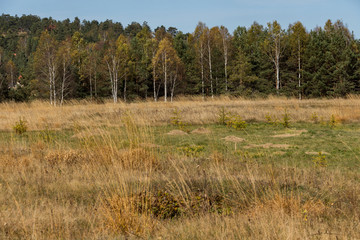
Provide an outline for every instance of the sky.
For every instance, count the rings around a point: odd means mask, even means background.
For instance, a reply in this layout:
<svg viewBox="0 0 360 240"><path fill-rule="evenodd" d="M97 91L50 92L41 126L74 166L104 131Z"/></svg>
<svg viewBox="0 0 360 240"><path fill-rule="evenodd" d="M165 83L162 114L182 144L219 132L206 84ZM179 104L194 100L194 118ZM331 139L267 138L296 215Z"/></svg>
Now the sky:
<svg viewBox="0 0 360 240"><path fill-rule="evenodd" d="M360 38L360 0L179 0L175 1L159 0L99 0L95 1L89 0L0 0L0 12L12 15L32 14L42 17L51 17L56 20L73 19L77 16L81 19L103 21L107 19L122 23L124 27L134 21L142 24L145 20L152 29L162 25L166 27L174 27L184 32L193 32L198 22L202 21L209 27L225 25L231 32L239 26L249 27L255 21L265 26L269 22L277 20L285 30L292 22L301 21L308 31L318 26L323 27L328 18L333 21L340 20L354 33L356 38Z"/></svg>

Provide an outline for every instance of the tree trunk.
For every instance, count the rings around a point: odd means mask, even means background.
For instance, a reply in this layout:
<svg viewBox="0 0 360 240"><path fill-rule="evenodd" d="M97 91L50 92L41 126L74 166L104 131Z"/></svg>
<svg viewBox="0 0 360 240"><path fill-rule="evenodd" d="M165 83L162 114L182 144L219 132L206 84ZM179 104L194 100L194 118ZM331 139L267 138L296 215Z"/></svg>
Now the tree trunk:
<svg viewBox="0 0 360 240"><path fill-rule="evenodd" d="M177 74L175 74L174 80L172 85L171 94L171 102L173 102L173 99L175 87L177 78Z"/></svg>
<svg viewBox="0 0 360 240"><path fill-rule="evenodd" d="M94 89L95 99L97 96L97 75L95 72L94 81Z"/></svg>
<svg viewBox="0 0 360 240"><path fill-rule="evenodd" d="M92 83L92 70L90 66L90 73L89 80L90 90L90 94L91 100L93 98Z"/></svg>
<svg viewBox="0 0 360 240"><path fill-rule="evenodd" d="M57 99L55 80L55 68L56 67L52 66L52 76L53 92L53 102L55 107L56 105L56 99L57 101L56 97Z"/></svg>
<svg viewBox="0 0 360 240"><path fill-rule="evenodd" d="M279 94L280 84L280 72L278 60L277 58L276 62L277 60L276 67L276 88L277 94Z"/></svg>
<svg viewBox="0 0 360 240"><path fill-rule="evenodd" d="M153 89L154 97L154 101L157 102L156 86L156 76L155 78L156 70L154 65L153 74Z"/></svg>
<svg viewBox="0 0 360 240"><path fill-rule="evenodd" d="M228 55L226 41L225 36L223 36L223 40L224 56L224 65L225 81L225 90L227 93L228 89L228 84L227 71Z"/></svg>
<svg viewBox="0 0 360 240"><path fill-rule="evenodd" d="M114 102L117 103L118 99L118 74L116 70L117 69L114 69L115 73L113 74L115 75L114 82Z"/></svg>
<svg viewBox="0 0 360 240"><path fill-rule="evenodd" d="M204 59L203 46L201 42L200 47L200 57L201 71L201 75L202 91L202 95L203 101L205 97L205 93L204 90L205 92L204 75Z"/></svg>
<svg viewBox="0 0 360 240"><path fill-rule="evenodd" d="M128 101L127 100L126 96L127 92L127 77L125 73L124 86L124 94L123 92L124 96L124 102Z"/></svg>
<svg viewBox="0 0 360 240"><path fill-rule="evenodd" d="M66 67L65 58L63 61L63 75L62 79L61 92L61 98L60 105L63 105L64 97L64 92L66 77Z"/></svg>
<svg viewBox="0 0 360 240"><path fill-rule="evenodd" d="M275 42L275 59L276 75L276 90L277 94L279 94L280 84L280 68L279 64L280 54L280 39L276 40L279 42Z"/></svg>
<svg viewBox="0 0 360 240"><path fill-rule="evenodd" d="M299 100L302 100L301 82L301 53L300 38L298 41L298 69L299 73L298 71L299 91Z"/></svg>
<svg viewBox="0 0 360 240"><path fill-rule="evenodd" d="M211 51L210 41L208 39L208 53L209 63L209 67L210 83L211 93L211 97L214 98L213 84L212 69Z"/></svg>
<svg viewBox="0 0 360 240"><path fill-rule="evenodd" d="M165 51L164 64L164 101L167 102L167 58L166 60L167 55Z"/></svg>
<svg viewBox="0 0 360 240"><path fill-rule="evenodd" d="M14 67L10 66L10 70L11 84L11 88L13 88L15 86L14 81L14 77L13 68Z"/></svg>
<svg viewBox="0 0 360 240"><path fill-rule="evenodd" d="M109 74L111 84L111 88L113 100L114 103L117 103L117 69L116 62L114 58L113 58L111 62L112 63L112 67L107 61L107 63Z"/></svg>

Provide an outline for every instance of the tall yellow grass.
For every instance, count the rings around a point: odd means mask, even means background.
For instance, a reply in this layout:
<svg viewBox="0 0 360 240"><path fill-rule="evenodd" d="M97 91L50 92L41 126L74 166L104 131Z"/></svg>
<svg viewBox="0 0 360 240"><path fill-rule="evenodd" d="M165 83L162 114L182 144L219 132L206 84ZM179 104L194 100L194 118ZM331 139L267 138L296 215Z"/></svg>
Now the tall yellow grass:
<svg viewBox="0 0 360 240"><path fill-rule="evenodd" d="M154 130L151 126L168 124L173 108L180 109L184 121L194 124L212 123L216 121L219 109L223 107L239 114L246 120L265 121L268 113L280 118L286 108L293 121L310 121L313 113L327 120L333 114L343 121L356 122L360 120L360 99L355 97L347 99L321 100L301 100L274 98L263 100L228 99L224 98L203 101L199 99L179 99L173 103L162 103L144 102L125 104L104 103L100 105L87 102L72 102L60 107L53 107L44 102L1 104L1 131L11 131L14 123L21 117L27 119L30 131L49 129L70 130L75 134L68 141L58 142L36 134L26 137L17 136L8 133L1 141L0 152L0 239L245 239L360 239L360 194L359 175L352 171L346 174L340 170L329 171L313 168L276 167L271 161L276 161L268 155L269 163L264 164L235 162L220 153L214 152L199 165L193 157L164 153L156 147Z"/></svg>
<svg viewBox="0 0 360 240"><path fill-rule="evenodd" d="M30 130L39 130L47 128L54 129L58 129L71 128L75 125L83 125L91 127L104 125L115 126L119 126L121 123L120 119L127 113L131 113L133 117L138 124L145 119L147 124L156 125L167 124L174 109L178 109L181 113L184 121L193 124L199 124L214 123L217 119L217 115L220 109L224 106L227 110L241 115L245 120L266 121L266 116L270 114L275 118L281 119L285 109L291 117L294 122L307 122L311 121L311 117L315 112L320 120L328 121L333 114L339 121L350 122L360 122L360 98L353 96L346 99L320 99L300 100L274 97L261 100L249 100L234 98L219 98L202 100L194 98L179 99L171 103L158 102L156 103L151 101L131 103L122 103L114 104L110 102L106 102L103 104L96 104L84 101L72 101L61 107L54 107L46 102L37 101L29 103L4 103L0 104L0 130L11 130L14 123L22 117L28 121Z"/></svg>

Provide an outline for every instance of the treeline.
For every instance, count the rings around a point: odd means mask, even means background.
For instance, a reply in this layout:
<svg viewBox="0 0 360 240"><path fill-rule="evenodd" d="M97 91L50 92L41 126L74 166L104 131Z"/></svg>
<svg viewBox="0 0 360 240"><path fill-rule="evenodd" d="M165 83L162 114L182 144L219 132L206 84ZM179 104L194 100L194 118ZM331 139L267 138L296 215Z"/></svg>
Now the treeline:
<svg viewBox="0 0 360 240"><path fill-rule="evenodd" d="M225 26L209 28L200 21L192 33L184 33L173 27L166 28L161 26L152 31L146 22L142 24L134 22L124 28L121 23L109 20L102 22L77 19L58 21L51 18L41 18L32 15L14 16L3 14L0 18L0 101L10 100L23 101L34 99L49 99L52 104L57 105L67 99L80 98L103 98L112 97L115 103L120 98L125 100L152 98L168 101L177 95L189 95L212 96L223 94L239 96L265 96L269 94L276 94L301 98L320 97L342 97L352 93L358 94L360 90L360 43L341 21L332 22L328 20L323 28L318 27L308 32L300 22L289 25L287 29L282 28L276 20L263 26L255 22L249 28L239 27L231 34Z"/></svg>

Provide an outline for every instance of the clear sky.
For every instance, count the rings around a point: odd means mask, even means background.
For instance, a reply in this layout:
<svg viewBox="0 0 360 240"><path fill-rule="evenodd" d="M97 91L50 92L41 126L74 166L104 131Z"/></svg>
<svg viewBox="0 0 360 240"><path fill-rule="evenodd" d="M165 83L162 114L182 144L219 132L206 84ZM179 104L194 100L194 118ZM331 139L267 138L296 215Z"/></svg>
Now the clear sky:
<svg viewBox="0 0 360 240"><path fill-rule="evenodd" d="M0 0L0 8L2 13L21 16L23 14L30 14L37 15L41 17L51 17L57 20L62 20L68 18L72 20L77 16L81 19L102 21L108 19L122 23L124 27L133 21L141 23L145 21L154 29L158 26L163 25L167 27L173 26L184 32L193 32L196 26L199 21L205 22L209 27L224 25L232 32L238 26L244 26L248 27L255 21L263 25L274 20L278 20L283 28L287 28L289 24L299 20L305 25L308 30L312 29L317 26L324 26L327 19L335 20L340 19L347 25L350 31L354 31L356 38L360 38L360 0L179 0L175 1L161 0L67 0Z"/></svg>

